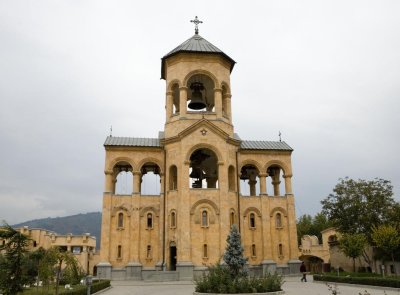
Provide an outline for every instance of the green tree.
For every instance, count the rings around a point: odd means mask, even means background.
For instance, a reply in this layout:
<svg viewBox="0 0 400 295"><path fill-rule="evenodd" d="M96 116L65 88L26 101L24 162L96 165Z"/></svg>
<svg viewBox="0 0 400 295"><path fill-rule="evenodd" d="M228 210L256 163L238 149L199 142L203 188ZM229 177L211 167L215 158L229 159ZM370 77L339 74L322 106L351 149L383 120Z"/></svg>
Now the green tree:
<svg viewBox="0 0 400 295"><path fill-rule="evenodd" d="M343 234L339 241L339 246L343 253L348 257L353 259L353 272L355 272L355 259L361 256L367 244L367 240L365 235L361 233L357 234L353 234L347 233L348 234Z"/></svg>
<svg viewBox="0 0 400 295"><path fill-rule="evenodd" d="M4 295L13 295L23 290L23 286L27 281L27 277L24 272L25 254L27 250L29 239L28 237L17 231L4 222L2 228L0 228L0 238L6 242L0 246L0 252L4 251L4 255L0 262L0 289Z"/></svg>
<svg viewBox="0 0 400 295"><path fill-rule="evenodd" d="M388 222L390 218L388 212L396 204L393 198L392 184L389 181L377 178L371 181L361 180L355 180L349 178L339 179L339 183L335 187L330 195L322 201L322 211L332 223L332 225L342 233L364 233L370 242L371 228L373 225L377 226Z"/></svg>
<svg viewBox="0 0 400 295"><path fill-rule="evenodd" d="M322 236L321 232L326 229L332 226L332 224L324 213L320 212L313 217L310 215L305 214L305 215L300 216L297 222L298 244L301 244L301 238L305 235L314 235L318 237L320 243L322 243Z"/></svg>
<svg viewBox="0 0 400 295"><path fill-rule="evenodd" d="M245 275L246 273L244 269L244 265L246 264L247 260L243 254L244 250L241 244L241 238L240 233L236 224L234 224L231 228L230 232L227 238L227 245L226 250L223 257L225 262L228 266L232 277L235 278L241 275Z"/></svg>
<svg viewBox="0 0 400 295"><path fill-rule="evenodd" d="M395 264L395 257L394 255L397 249L398 251L400 247L400 232L395 226L391 225L381 225L379 226L372 226L372 235L371 235L374 245L379 249L391 258L394 266Z"/></svg>

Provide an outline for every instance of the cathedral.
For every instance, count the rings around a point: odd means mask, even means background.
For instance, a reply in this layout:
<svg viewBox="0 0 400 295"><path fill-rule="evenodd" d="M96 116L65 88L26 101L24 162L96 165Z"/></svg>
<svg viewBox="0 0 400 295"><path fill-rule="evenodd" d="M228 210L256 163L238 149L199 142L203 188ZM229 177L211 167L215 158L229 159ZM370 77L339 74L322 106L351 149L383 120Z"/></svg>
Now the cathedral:
<svg viewBox="0 0 400 295"><path fill-rule="evenodd" d="M165 55L161 61L161 78L165 80L165 128L154 138L120 137L108 136L104 144L106 153L105 164L105 185L103 197L100 261L97 266L97 275L101 278L136 280L156 279L161 276L175 280L190 280L203 272L210 266L221 262L226 246L226 239L232 225L236 224L240 230L245 254L250 272L260 275L275 271L286 274L298 272L299 266L295 211L292 184L291 147L283 141L245 140L234 131L231 101L234 97L231 91L230 75L236 62L228 55L199 35L197 16L194 21L196 28L193 36ZM146 186L146 179L153 179L154 185ZM123 180L129 179L126 186L118 187Z"/></svg>

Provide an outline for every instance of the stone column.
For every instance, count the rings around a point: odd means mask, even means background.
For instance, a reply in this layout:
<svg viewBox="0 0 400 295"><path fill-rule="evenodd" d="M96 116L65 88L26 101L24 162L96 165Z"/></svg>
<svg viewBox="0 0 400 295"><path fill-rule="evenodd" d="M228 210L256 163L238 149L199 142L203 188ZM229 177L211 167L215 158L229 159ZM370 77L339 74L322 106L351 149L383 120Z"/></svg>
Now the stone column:
<svg viewBox="0 0 400 295"><path fill-rule="evenodd" d="M274 191L274 196L280 196L280 189L279 185L280 183L279 178L279 174L277 175L275 175L271 178L273 179L272 183Z"/></svg>
<svg viewBox="0 0 400 295"><path fill-rule="evenodd" d="M166 106L165 104L166 112L166 121L168 122L173 113L173 93L172 91L168 91L166 94Z"/></svg>
<svg viewBox="0 0 400 295"><path fill-rule="evenodd" d="M139 171L135 171L133 172L132 172L134 177L133 178L133 194L140 194L141 178L141 172Z"/></svg>
<svg viewBox="0 0 400 295"><path fill-rule="evenodd" d="M179 88L180 92L180 101L179 99L180 108L179 106L180 111L180 115L181 117L186 115L187 111L187 106L188 92L187 94L188 88L184 86L183 86Z"/></svg>
<svg viewBox="0 0 400 295"><path fill-rule="evenodd" d="M292 185L291 180L292 175L283 175L283 177L285 180L285 195L293 195L292 189Z"/></svg>
<svg viewBox="0 0 400 295"><path fill-rule="evenodd" d="M261 173L259 174L260 180L260 195L267 195L266 184L266 180L267 174L265 173Z"/></svg>
<svg viewBox="0 0 400 295"><path fill-rule="evenodd" d="M250 196L256 196L256 185L257 181L255 180L250 180L248 181L250 188Z"/></svg>
<svg viewBox="0 0 400 295"><path fill-rule="evenodd" d="M215 88L214 91L215 110L215 112L218 118L221 118L223 114L222 113L222 89L218 88Z"/></svg>
<svg viewBox="0 0 400 295"><path fill-rule="evenodd" d="M230 122L232 122L232 118L231 105L231 94L225 94L224 97L226 100L226 110L227 118L228 116Z"/></svg>
<svg viewBox="0 0 400 295"><path fill-rule="evenodd" d="M113 174L114 174L112 170L106 170L105 173L105 193L114 193L115 189L114 183L115 185Z"/></svg>

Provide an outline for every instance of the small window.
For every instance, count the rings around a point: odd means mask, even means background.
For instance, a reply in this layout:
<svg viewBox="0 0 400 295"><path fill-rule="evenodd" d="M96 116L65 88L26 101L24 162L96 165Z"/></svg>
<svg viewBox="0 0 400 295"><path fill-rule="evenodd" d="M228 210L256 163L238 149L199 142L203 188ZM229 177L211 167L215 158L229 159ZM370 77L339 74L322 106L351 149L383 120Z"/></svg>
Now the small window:
<svg viewBox="0 0 400 295"><path fill-rule="evenodd" d="M275 217L276 226L277 228L281 228L282 226L282 218L280 213L277 213Z"/></svg>
<svg viewBox="0 0 400 295"><path fill-rule="evenodd" d="M35 241L33 241L33 247L37 247L37 242Z"/></svg>
<svg viewBox="0 0 400 295"><path fill-rule="evenodd" d="M252 212L249 216L249 222L250 228L254 228L256 227L255 218L255 214L253 213Z"/></svg>
<svg viewBox="0 0 400 295"><path fill-rule="evenodd" d="M152 250L151 245L148 245L147 247L146 258L150 259L152 256Z"/></svg>
<svg viewBox="0 0 400 295"><path fill-rule="evenodd" d="M122 257L122 246L120 245L118 245L117 256L118 259L121 259Z"/></svg>
<svg viewBox="0 0 400 295"><path fill-rule="evenodd" d="M235 214L232 210L230 213L230 224L231 228L232 226L235 222Z"/></svg>
<svg viewBox="0 0 400 295"><path fill-rule="evenodd" d="M176 212L174 211L171 212L170 223L170 227L172 228L176 228Z"/></svg>
<svg viewBox="0 0 400 295"><path fill-rule="evenodd" d="M256 255L256 245L254 244L252 244L251 249L251 254L254 258Z"/></svg>
<svg viewBox="0 0 400 295"><path fill-rule="evenodd" d="M152 229L153 227L153 215L150 213L148 213L147 216L147 227L148 229Z"/></svg>
<svg viewBox="0 0 400 295"><path fill-rule="evenodd" d="M281 244L279 244L278 249L279 256L283 256L283 245Z"/></svg>
<svg viewBox="0 0 400 295"><path fill-rule="evenodd" d="M202 213L202 227L208 227L208 212L205 210L203 210Z"/></svg>
<svg viewBox="0 0 400 295"><path fill-rule="evenodd" d="M124 215L121 211L118 215L118 228L123 228L124 224Z"/></svg>
<svg viewBox="0 0 400 295"><path fill-rule="evenodd" d="M203 247L203 258L208 258L208 248L207 244L204 244Z"/></svg>

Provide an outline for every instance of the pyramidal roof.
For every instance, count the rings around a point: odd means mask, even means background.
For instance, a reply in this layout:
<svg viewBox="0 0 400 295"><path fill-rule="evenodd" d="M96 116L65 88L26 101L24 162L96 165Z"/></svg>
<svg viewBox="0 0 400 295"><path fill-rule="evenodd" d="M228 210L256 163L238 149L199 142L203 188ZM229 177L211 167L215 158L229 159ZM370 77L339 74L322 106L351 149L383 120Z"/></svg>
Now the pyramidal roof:
<svg viewBox="0 0 400 295"><path fill-rule="evenodd" d="M222 51L214 45L202 37L197 33L190 38L165 55L162 59L161 78L165 80L165 61L166 59L179 53L189 53L212 54L218 54L224 57L230 62L231 66L230 71L234 68L235 61Z"/></svg>

